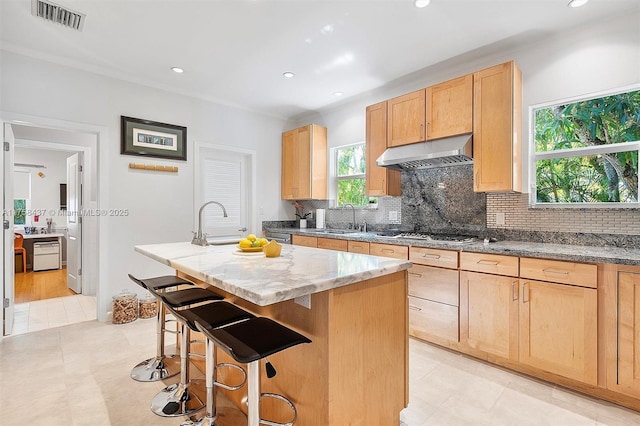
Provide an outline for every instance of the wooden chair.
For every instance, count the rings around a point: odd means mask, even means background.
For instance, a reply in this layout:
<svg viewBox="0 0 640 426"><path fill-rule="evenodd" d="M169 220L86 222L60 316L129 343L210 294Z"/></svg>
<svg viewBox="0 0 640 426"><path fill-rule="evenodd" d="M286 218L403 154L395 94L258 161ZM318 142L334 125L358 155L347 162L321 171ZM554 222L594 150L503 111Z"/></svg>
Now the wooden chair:
<svg viewBox="0 0 640 426"><path fill-rule="evenodd" d="M22 272L25 273L27 272L26 263L26 250L23 246L24 238L22 234L18 233L14 233L14 255L17 254L21 254L22 258L23 267Z"/></svg>

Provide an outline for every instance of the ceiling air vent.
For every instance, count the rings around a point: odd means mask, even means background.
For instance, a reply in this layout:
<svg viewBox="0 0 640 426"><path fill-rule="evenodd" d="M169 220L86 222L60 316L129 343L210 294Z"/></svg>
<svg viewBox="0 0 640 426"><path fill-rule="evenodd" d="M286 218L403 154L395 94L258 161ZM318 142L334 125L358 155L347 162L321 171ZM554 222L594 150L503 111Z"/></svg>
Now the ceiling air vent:
<svg viewBox="0 0 640 426"><path fill-rule="evenodd" d="M40 0L32 0L31 5L32 15L39 17L52 22L60 24L66 27L81 31L82 31L86 15L69 9L51 2L47 2Z"/></svg>

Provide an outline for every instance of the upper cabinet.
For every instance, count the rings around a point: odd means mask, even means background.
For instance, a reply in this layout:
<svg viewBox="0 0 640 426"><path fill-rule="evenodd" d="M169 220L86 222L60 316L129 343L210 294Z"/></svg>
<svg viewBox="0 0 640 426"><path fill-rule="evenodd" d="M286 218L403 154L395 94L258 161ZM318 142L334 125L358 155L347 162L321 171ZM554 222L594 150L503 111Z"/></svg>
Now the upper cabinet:
<svg viewBox="0 0 640 426"><path fill-rule="evenodd" d="M473 132L473 75L469 74L443 83L428 87L426 91L426 139L431 140Z"/></svg>
<svg viewBox="0 0 640 426"><path fill-rule="evenodd" d="M320 199L327 199L327 128L318 125L312 124L282 133L281 198L285 200Z"/></svg>
<svg viewBox="0 0 640 426"><path fill-rule="evenodd" d="M388 120L387 135L387 147L404 145L419 142L425 140L425 105L426 91L423 89L394 98L387 101Z"/></svg>
<svg viewBox="0 0 640 426"><path fill-rule="evenodd" d="M522 75L515 62L512 61L474 73L473 153L474 159L474 192L522 191L521 170L522 166L521 151Z"/></svg>
<svg viewBox="0 0 640 426"><path fill-rule="evenodd" d="M387 147L387 101L366 107L366 194L369 196L397 196L401 195L401 187L400 183L401 175L400 171L390 169L377 166L376 160L384 152Z"/></svg>

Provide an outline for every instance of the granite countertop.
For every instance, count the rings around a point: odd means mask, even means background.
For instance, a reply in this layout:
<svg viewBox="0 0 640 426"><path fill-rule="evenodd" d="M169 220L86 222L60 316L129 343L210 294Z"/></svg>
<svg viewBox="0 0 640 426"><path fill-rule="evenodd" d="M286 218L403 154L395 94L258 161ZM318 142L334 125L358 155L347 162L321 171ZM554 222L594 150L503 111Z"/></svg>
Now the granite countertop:
<svg viewBox="0 0 640 426"><path fill-rule="evenodd" d="M408 269L412 264L408 261L374 256L297 246L283 245L280 258L267 258L261 253L240 253L235 244L202 247L186 242L144 245L135 246L135 251L193 277L258 305L263 306L351 284Z"/></svg>
<svg viewBox="0 0 640 426"><path fill-rule="evenodd" d="M485 244L481 241L461 245L459 244L410 239L395 238L376 235L374 232L341 234L322 233L314 229L284 228L273 229L273 231L286 232L293 234L327 238L342 239L421 247L438 248L474 252L501 254L524 257L530 257L594 263L604 263L634 265L640 265L640 249L629 248L542 243L518 241L501 241Z"/></svg>

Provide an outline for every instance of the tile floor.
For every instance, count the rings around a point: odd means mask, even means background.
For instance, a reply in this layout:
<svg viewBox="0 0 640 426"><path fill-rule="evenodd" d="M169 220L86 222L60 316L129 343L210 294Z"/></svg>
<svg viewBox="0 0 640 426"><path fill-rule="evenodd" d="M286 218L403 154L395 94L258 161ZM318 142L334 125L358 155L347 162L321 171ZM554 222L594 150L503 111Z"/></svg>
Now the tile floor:
<svg viewBox="0 0 640 426"><path fill-rule="evenodd" d="M182 418L159 418L149 411L149 401L162 386L158 383L139 383L128 378L131 367L151 354L155 347L155 320L149 319L122 325L107 324L91 321L6 337L0 343L0 395L3 405L0 415L0 425L45 424L49 426L90 425L94 426L107 425L180 425ZM640 413L625 409L606 402L593 399L504 370L415 340L410 340L410 405L401 414L400 424L408 426L437 425L555 425L561 426L586 425L640 425Z"/></svg>
<svg viewBox="0 0 640 426"><path fill-rule="evenodd" d="M20 334L92 320L97 319L97 305L95 296L76 295L72 296L60 297L16 304L15 309L13 335Z"/></svg>

